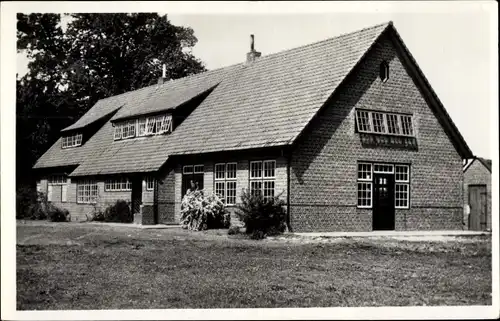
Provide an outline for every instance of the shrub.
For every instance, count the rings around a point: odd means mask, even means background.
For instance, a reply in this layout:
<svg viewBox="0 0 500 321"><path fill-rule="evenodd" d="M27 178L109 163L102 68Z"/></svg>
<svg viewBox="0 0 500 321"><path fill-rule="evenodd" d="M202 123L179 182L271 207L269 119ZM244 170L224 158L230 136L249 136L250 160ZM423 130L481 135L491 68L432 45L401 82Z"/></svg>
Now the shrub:
<svg viewBox="0 0 500 321"><path fill-rule="evenodd" d="M247 191L244 191L241 196L241 204L238 204L236 213L244 224L246 228L246 233L251 235L251 238L256 239L261 239L268 235L276 235L284 232L286 225L286 213L284 208L285 202L278 197L282 194L265 200L261 194L253 195Z"/></svg>
<svg viewBox="0 0 500 321"><path fill-rule="evenodd" d="M49 203L47 215L49 221L54 222L64 222L69 221L69 211L66 209L62 209L54 205Z"/></svg>
<svg viewBox="0 0 500 321"><path fill-rule="evenodd" d="M228 230L228 235L232 235L239 234L240 232L240 228L237 226L231 226Z"/></svg>
<svg viewBox="0 0 500 321"><path fill-rule="evenodd" d="M36 190L33 186L24 185L20 185L16 190L16 219L31 219L37 204L38 194Z"/></svg>
<svg viewBox="0 0 500 321"><path fill-rule="evenodd" d="M117 200L116 203L107 207L104 212L98 211L94 212L93 220L96 221L112 222L131 223L133 222L133 214L131 210L128 202L124 200Z"/></svg>
<svg viewBox="0 0 500 321"><path fill-rule="evenodd" d="M221 199L214 193L206 195L203 190L189 190L183 198L181 206L181 217L182 227L188 229L197 231L215 228L221 228L228 224L229 220L226 215L225 207Z"/></svg>

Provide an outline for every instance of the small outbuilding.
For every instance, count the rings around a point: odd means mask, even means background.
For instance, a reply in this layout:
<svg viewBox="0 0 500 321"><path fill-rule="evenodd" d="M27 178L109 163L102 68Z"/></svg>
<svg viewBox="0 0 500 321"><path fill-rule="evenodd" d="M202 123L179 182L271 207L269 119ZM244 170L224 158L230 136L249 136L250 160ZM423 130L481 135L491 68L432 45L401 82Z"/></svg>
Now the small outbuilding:
<svg viewBox="0 0 500 321"><path fill-rule="evenodd" d="M491 195L491 169L492 165L491 160L477 157L464 166L464 207L465 211L464 220L465 229L471 230L491 231L492 224Z"/></svg>

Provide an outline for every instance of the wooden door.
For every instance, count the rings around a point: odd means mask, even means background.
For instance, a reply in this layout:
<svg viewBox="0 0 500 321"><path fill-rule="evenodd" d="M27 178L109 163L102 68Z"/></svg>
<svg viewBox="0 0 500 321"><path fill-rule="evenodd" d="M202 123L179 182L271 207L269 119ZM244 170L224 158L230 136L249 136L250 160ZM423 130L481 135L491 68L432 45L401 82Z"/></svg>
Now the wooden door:
<svg viewBox="0 0 500 321"><path fill-rule="evenodd" d="M479 231L486 230L487 226L487 204L486 189L486 185L470 185L468 186L470 214L469 215L469 230L475 230Z"/></svg>
<svg viewBox="0 0 500 321"><path fill-rule="evenodd" d="M132 187L131 198L132 202L131 206L132 212L133 214L141 212L140 211L140 206L142 203L142 179L139 177L134 177L132 180Z"/></svg>
<svg viewBox="0 0 500 321"><path fill-rule="evenodd" d="M394 174L374 174L373 197L373 230L394 230L395 226L395 213L394 190Z"/></svg>

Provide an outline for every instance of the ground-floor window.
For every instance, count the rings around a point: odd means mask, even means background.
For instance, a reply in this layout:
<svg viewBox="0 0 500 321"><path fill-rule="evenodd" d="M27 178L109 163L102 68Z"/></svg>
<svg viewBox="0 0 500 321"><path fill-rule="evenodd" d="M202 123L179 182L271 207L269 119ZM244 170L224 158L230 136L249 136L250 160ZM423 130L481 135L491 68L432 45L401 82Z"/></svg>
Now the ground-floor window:
<svg viewBox="0 0 500 321"><path fill-rule="evenodd" d="M373 179L376 174L381 174L394 176L394 207L401 209L409 209L410 178L409 171L409 165L395 164L384 164L363 162L359 162L357 166L357 206L360 208L372 208L373 204Z"/></svg>
<svg viewBox="0 0 500 321"><path fill-rule="evenodd" d="M216 194L224 201L226 205L232 205L236 204L236 185L237 163L219 163L215 164L214 173L214 189Z"/></svg>
<svg viewBox="0 0 500 321"><path fill-rule="evenodd" d="M155 190L154 189L155 180L154 177L148 176L147 178L146 176L145 182L146 186L146 190L151 191Z"/></svg>
<svg viewBox="0 0 500 321"><path fill-rule="evenodd" d="M276 160L266 160L264 161L251 161L249 170L250 174L249 176L250 182L250 192L254 195L261 194L265 199L269 199L275 197L275 182L276 178L275 174L276 170Z"/></svg>
<svg viewBox="0 0 500 321"><path fill-rule="evenodd" d="M77 203L96 203L97 201L98 193L98 189L97 182L89 180L85 181L81 181L77 182Z"/></svg>
<svg viewBox="0 0 500 321"><path fill-rule="evenodd" d="M200 190L204 188L204 167L203 163L198 165L187 165L183 166L182 175L182 195L186 194L188 190L196 189Z"/></svg>
<svg viewBox="0 0 500 321"><path fill-rule="evenodd" d="M131 182L128 178L122 177L123 178L119 178L109 179L105 180L105 191L131 191L132 187L132 183Z"/></svg>

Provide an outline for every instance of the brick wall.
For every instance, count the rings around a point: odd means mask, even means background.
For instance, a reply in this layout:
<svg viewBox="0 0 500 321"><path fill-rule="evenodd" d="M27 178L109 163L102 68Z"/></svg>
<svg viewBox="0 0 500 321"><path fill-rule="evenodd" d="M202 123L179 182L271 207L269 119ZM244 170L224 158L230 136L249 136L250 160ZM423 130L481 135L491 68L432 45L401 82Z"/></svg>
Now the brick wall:
<svg viewBox="0 0 500 321"><path fill-rule="evenodd" d="M485 166L478 160L474 160L472 164L468 167L464 174L464 205L469 205L469 198L468 185L486 185L487 193L487 229L491 230L492 217L491 194L491 174ZM463 223L465 229L468 229L468 214L464 211Z"/></svg>
<svg viewBox="0 0 500 321"><path fill-rule="evenodd" d="M196 164L204 164L204 190L208 193L214 192L214 165L217 163L226 163L237 162L236 187L236 195L237 201L239 204L242 191L249 188L249 167L250 161L257 160L276 160L276 168L275 191L276 195L282 193L281 198L286 201L287 199L287 167L286 158L282 156L270 155L264 155L257 153L254 155L249 155L245 153L235 154L226 154L217 155L217 157L201 156L196 159L183 161L175 166L173 170L174 176L173 182L175 186L172 194L175 198L174 204L175 215L174 213L175 223L180 223L180 214L182 198L182 166ZM227 208L231 213L232 224L241 225L235 213L236 206L228 206Z"/></svg>
<svg viewBox="0 0 500 321"><path fill-rule="evenodd" d="M104 179L97 180L98 190L99 195L97 204L85 204L77 203L77 185L78 179L67 178L67 201L63 203L61 197L62 189L61 185L52 185L52 203L60 208L67 209L70 213L71 217L71 221L86 221L96 209L104 210L107 207L114 204L118 200L131 201L131 191L104 191ZM142 197L143 205L153 205L153 191L147 191L145 182L143 180L142 185ZM41 191L46 194L48 189L48 185L46 177L40 180Z"/></svg>
<svg viewBox="0 0 500 321"><path fill-rule="evenodd" d="M297 143L291 158L290 212L291 226L294 231L372 231L372 209L357 209L357 161L405 163L410 165L410 209L396 210L396 230L432 229L461 229L463 193L462 188L463 176L461 158L417 87L403 66L389 38L383 38L372 49L358 68L347 80ZM364 108L374 110L413 113L414 128L416 132L417 149L385 147L371 147L362 143L359 134L355 132L354 108ZM385 59L390 65L390 79L384 83L379 79L379 65Z"/></svg>

